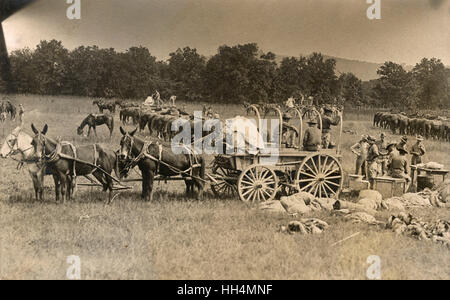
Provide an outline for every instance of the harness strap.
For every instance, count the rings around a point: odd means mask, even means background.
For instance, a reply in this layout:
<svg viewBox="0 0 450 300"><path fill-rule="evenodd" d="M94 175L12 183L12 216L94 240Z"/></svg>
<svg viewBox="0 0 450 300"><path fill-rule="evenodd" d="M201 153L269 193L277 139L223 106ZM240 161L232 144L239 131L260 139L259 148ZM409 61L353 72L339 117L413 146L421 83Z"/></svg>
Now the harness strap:
<svg viewBox="0 0 450 300"><path fill-rule="evenodd" d="M94 165L97 166L98 155L97 148L97 144L93 144L94 158Z"/></svg>

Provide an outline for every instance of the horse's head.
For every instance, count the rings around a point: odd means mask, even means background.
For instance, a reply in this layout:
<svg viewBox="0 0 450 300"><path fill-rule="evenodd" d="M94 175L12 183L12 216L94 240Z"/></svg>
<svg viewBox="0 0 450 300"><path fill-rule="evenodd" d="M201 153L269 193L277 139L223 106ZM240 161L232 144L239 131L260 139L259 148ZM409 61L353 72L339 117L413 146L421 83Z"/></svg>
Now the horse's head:
<svg viewBox="0 0 450 300"><path fill-rule="evenodd" d="M77 128L77 134L81 136L82 134L83 136L83 131L84 131L82 127L81 126Z"/></svg>
<svg viewBox="0 0 450 300"><path fill-rule="evenodd" d="M45 151L46 139L45 134L46 134L48 130L48 126L49 125L45 124L43 129L40 133L33 124L31 124L31 126L32 130L35 135L33 138L32 143L33 148L34 146L35 153L36 153L41 156L38 158L41 159L45 156Z"/></svg>
<svg viewBox="0 0 450 300"><path fill-rule="evenodd" d="M131 154L134 142L134 134L136 133L137 129L137 128L134 130L130 132L126 132L122 127L120 127L120 131L123 135L120 141L120 157L123 159L128 159L129 155Z"/></svg>
<svg viewBox="0 0 450 300"><path fill-rule="evenodd" d="M6 158L12 155L15 155L20 153L24 156L27 157L31 156L31 150L33 149L32 142L32 138L26 134L21 131L21 127L19 126L10 134L6 137L5 141L0 150L0 158Z"/></svg>

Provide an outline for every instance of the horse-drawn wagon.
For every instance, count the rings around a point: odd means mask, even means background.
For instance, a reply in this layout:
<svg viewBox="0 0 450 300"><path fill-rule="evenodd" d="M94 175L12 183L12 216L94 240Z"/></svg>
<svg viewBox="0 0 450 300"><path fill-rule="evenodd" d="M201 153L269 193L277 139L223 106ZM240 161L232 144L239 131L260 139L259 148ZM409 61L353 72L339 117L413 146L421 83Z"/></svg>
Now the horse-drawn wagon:
<svg viewBox="0 0 450 300"><path fill-rule="evenodd" d="M317 117L322 127L322 120L319 112L313 108L301 110L296 108L290 109L295 113L298 129L298 147L293 148L283 147L281 136L283 125L282 112L277 108L273 108L280 120L280 137L278 143L278 153L274 154L258 153L254 154L244 153L224 154L215 156L213 163L212 173L207 175L212 182L211 189L216 196L238 197L245 202L256 202L272 200L278 193L289 194L299 191L309 192L317 197L326 198L339 194L343 183L343 170L341 165L340 142L342 130L342 116L340 116L340 132L337 147L330 149L323 149L316 151L305 151L302 146L303 132L303 117L306 115L310 117ZM260 115L257 108L253 107L254 111L259 123Z"/></svg>

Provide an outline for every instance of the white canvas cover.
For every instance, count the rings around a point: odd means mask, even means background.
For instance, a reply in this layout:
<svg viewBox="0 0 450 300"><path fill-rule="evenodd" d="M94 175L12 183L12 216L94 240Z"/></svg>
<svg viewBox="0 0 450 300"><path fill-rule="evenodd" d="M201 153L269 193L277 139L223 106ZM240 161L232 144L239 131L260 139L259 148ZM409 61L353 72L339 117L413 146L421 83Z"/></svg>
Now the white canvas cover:
<svg viewBox="0 0 450 300"><path fill-rule="evenodd" d="M258 131L258 129L256 125L256 121L240 116L236 116L235 118L226 120L225 124L225 128L226 140L229 145L231 141L234 141L234 147L241 149L248 153L252 154L256 154L260 150L265 148L264 143L263 137Z"/></svg>

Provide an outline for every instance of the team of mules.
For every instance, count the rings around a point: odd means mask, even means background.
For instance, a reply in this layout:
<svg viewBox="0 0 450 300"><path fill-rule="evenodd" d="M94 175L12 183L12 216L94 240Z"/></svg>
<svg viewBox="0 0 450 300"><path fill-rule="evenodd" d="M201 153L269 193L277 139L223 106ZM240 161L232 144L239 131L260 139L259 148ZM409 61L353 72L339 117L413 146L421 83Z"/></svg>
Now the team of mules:
<svg viewBox="0 0 450 300"><path fill-rule="evenodd" d="M200 199L203 197L203 193L205 182L205 161L203 156L192 153L188 153L174 154L170 146L166 146L156 142L146 142L141 138L135 136L137 129L127 133L121 126L122 138L120 142L120 155L123 160L131 160L131 167L137 165L142 174L142 198L146 200L152 201L154 176L159 175L168 177L178 175L185 177L186 191L187 194L191 193L197 186L197 198Z"/></svg>
<svg viewBox="0 0 450 300"><path fill-rule="evenodd" d="M93 175L103 187L103 191L109 191L108 204L112 198L113 186L112 171L119 179L126 174L129 169L137 165L142 172L142 198L146 200L152 200L153 183L155 175L169 176L180 175L185 177L186 193L190 194L197 187L197 198L202 198L205 182L205 162L203 156L190 153L174 154L170 146L164 145L158 142L148 143L141 138L135 136L137 129L131 132L127 132L121 127L122 138L120 142L120 152L111 151L99 144L75 146L68 142L58 141L47 136L48 127L46 124L40 132L32 123L33 137L23 132L21 127L16 128L6 139L1 149L0 157L5 158L12 157L21 163L26 165L32 178L36 200L43 200L44 175L52 175L54 180L56 201L71 199L74 190L76 177Z"/></svg>
<svg viewBox="0 0 450 300"><path fill-rule="evenodd" d="M430 116L408 116L403 113L381 112L376 112L373 121L373 126L376 126L391 130L393 134L410 135L421 135L428 139L432 139L444 141L450 141L450 123L443 118Z"/></svg>

